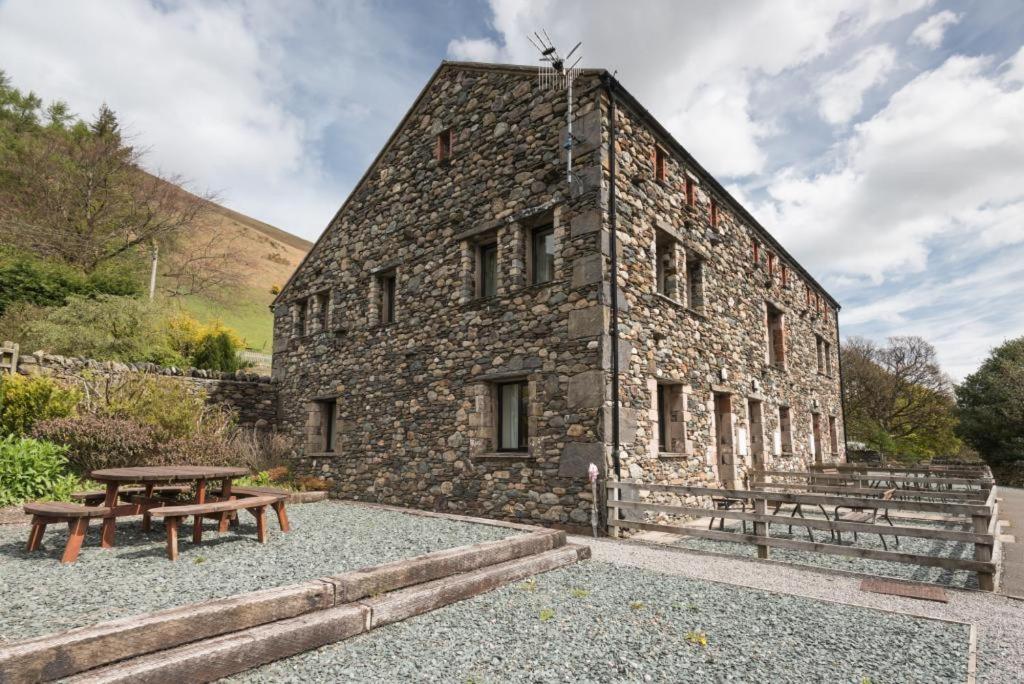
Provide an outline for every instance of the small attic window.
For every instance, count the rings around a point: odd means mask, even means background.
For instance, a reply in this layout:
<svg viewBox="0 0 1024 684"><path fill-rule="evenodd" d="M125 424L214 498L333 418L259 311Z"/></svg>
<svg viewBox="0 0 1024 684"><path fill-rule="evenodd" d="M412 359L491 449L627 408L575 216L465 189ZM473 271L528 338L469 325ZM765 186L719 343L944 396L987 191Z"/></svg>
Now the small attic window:
<svg viewBox="0 0 1024 684"><path fill-rule="evenodd" d="M449 161L452 155L454 135L453 129L448 128L437 135L435 153L437 160L442 162Z"/></svg>
<svg viewBox="0 0 1024 684"><path fill-rule="evenodd" d="M655 179L658 181L665 181L667 178L667 156L665 150L656 144L654 151L654 156L653 154Z"/></svg>
<svg viewBox="0 0 1024 684"><path fill-rule="evenodd" d="M693 179L687 177L685 180L685 186L686 204L691 207L695 205L695 190L694 183Z"/></svg>
<svg viewBox="0 0 1024 684"><path fill-rule="evenodd" d="M710 219L712 227L717 228L719 223L719 206L716 200L712 200L710 208Z"/></svg>

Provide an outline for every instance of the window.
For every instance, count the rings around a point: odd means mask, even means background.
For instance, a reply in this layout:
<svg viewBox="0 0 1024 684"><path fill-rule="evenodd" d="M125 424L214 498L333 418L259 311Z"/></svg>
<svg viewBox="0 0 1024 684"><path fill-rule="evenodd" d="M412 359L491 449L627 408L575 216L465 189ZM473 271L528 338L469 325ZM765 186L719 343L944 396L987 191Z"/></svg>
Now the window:
<svg viewBox="0 0 1024 684"><path fill-rule="evenodd" d="M497 242L483 244L478 247L478 290L477 295L484 298L496 296L497 290Z"/></svg>
<svg viewBox="0 0 1024 684"><path fill-rule="evenodd" d="M695 186L693 179L687 176L685 180L685 184L686 204L691 207L695 205Z"/></svg>
<svg viewBox="0 0 1024 684"><path fill-rule="evenodd" d="M775 270L776 256L770 252L767 256L768 270L768 274L769 278L773 278Z"/></svg>
<svg viewBox="0 0 1024 684"><path fill-rule="evenodd" d="M668 453L677 454L689 452L691 446L687 443L685 426L686 410L686 395L683 385L678 383L659 383L657 383L654 399L655 403L657 424L656 435L656 444L658 453Z"/></svg>
<svg viewBox="0 0 1024 684"><path fill-rule="evenodd" d="M295 304L294 317L294 334L297 336L302 336L306 334L306 314L307 300L304 299Z"/></svg>
<svg viewBox="0 0 1024 684"><path fill-rule="evenodd" d="M781 279L782 287L784 288L788 287L789 281L789 270L786 265L782 265L781 270Z"/></svg>
<svg viewBox="0 0 1024 684"><path fill-rule="evenodd" d="M396 292L397 280L395 272L378 276L379 290L379 301L380 323L385 324L389 324L395 322L396 304Z"/></svg>
<svg viewBox="0 0 1024 684"><path fill-rule="evenodd" d="M821 417L819 413L811 413L812 422L811 443L815 463L821 463L823 460L823 454L821 428Z"/></svg>
<svg viewBox="0 0 1024 684"><path fill-rule="evenodd" d="M831 344L820 335L816 335L816 344L817 370L819 374L825 375L831 377L832 371Z"/></svg>
<svg viewBox="0 0 1024 684"><path fill-rule="evenodd" d="M838 444L837 421L836 416L830 416L828 420L828 426L830 438L830 445L832 455L838 454L839 450Z"/></svg>
<svg viewBox="0 0 1024 684"><path fill-rule="evenodd" d="M785 342L784 315L782 311L770 303L766 303L766 322L768 342L767 347L767 360L770 367L785 368Z"/></svg>
<svg viewBox="0 0 1024 684"><path fill-rule="evenodd" d="M717 201L712 200L710 210L710 219L712 227L717 228L719 220L719 207Z"/></svg>
<svg viewBox="0 0 1024 684"><path fill-rule="evenodd" d="M656 244L656 262L655 267L656 291L665 296L672 296L670 285L670 274L674 273L673 254L673 244L671 240L665 239L660 239Z"/></svg>
<svg viewBox="0 0 1024 684"><path fill-rule="evenodd" d="M667 178L667 157L666 153L661 147L656 145L653 156L654 162L655 179L658 181L665 181Z"/></svg>
<svg viewBox="0 0 1024 684"><path fill-rule="evenodd" d="M449 128L438 134L436 141L435 155L438 161L444 162L449 161L452 155L454 135L453 129Z"/></svg>
<svg viewBox="0 0 1024 684"><path fill-rule="evenodd" d="M526 451L528 447L527 440L528 428L527 405L528 386L526 380L497 384L498 424L497 428L498 442L498 451Z"/></svg>
<svg viewBox="0 0 1024 684"><path fill-rule="evenodd" d="M537 228L532 232L531 249L532 262L531 266L533 284L539 284L554 280L555 244L553 225L548 225Z"/></svg>
<svg viewBox="0 0 1024 684"><path fill-rule="evenodd" d="M793 454L793 448L790 411L788 406L779 406L779 433L780 437L779 442L780 452L783 454Z"/></svg>
<svg viewBox="0 0 1024 684"><path fill-rule="evenodd" d="M319 293L312 298L313 302L313 312L316 322L316 328L313 332L323 332L327 330L328 306L328 297L327 293Z"/></svg>
<svg viewBox="0 0 1024 684"><path fill-rule="evenodd" d="M752 253L753 263L755 267L760 267L760 243L755 240L752 243Z"/></svg>
<svg viewBox="0 0 1024 684"><path fill-rule="evenodd" d="M689 308L698 310L702 308L704 304L704 265L703 260L698 257L689 257L686 262L686 303Z"/></svg>
<svg viewBox="0 0 1024 684"><path fill-rule="evenodd" d="M319 445L322 452L331 452L335 451L336 417L337 402L334 398L329 400L319 400L315 402L319 413L320 435L320 441Z"/></svg>

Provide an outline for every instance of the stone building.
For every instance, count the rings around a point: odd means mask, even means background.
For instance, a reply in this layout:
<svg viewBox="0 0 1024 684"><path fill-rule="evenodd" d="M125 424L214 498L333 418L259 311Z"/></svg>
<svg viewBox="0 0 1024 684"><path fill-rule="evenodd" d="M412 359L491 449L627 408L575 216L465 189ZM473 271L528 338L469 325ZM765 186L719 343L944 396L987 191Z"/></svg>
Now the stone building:
<svg viewBox="0 0 1024 684"><path fill-rule="evenodd" d="M274 376L279 384L279 423L305 445L296 469L330 480L335 496L527 521L581 526L589 520L588 464L597 463L607 476L647 482L714 483L742 487L749 466L794 469L845 458L838 364L837 303L619 83L604 70L584 70L574 85L573 182L566 181L566 92L540 88L535 68L443 62L275 302Z"/></svg>

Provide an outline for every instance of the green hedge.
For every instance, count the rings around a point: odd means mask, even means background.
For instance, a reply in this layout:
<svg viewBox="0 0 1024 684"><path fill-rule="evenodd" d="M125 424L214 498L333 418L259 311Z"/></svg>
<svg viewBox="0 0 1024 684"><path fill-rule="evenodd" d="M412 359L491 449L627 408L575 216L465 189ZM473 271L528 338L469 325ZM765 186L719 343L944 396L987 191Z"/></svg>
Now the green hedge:
<svg viewBox="0 0 1024 684"><path fill-rule="evenodd" d="M68 500L79 479L67 472L67 448L36 439L9 436L0 441L0 506L7 506L38 499Z"/></svg>

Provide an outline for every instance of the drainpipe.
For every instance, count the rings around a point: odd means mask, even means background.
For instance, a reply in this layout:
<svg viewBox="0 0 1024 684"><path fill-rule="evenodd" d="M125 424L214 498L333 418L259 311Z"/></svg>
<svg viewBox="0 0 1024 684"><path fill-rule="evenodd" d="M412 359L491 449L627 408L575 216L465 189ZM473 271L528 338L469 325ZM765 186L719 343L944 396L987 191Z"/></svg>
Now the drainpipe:
<svg viewBox="0 0 1024 684"><path fill-rule="evenodd" d="M839 308L837 307L835 312L838 367L840 386L840 397L841 411L843 426L843 436L844 454L848 457L847 423L845 399L845 391L843 375L841 342L839 330Z"/></svg>
<svg viewBox="0 0 1024 684"><path fill-rule="evenodd" d="M620 438L619 338L618 318L617 249L616 178L616 106L614 94L614 78L606 72L602 77L609 100L610 121L609 132L609 215L610 231L609 238L610 260L610 297L611 301L610 324L612 411L612 455L614 472L616 480L621 480Z"/></svg>

